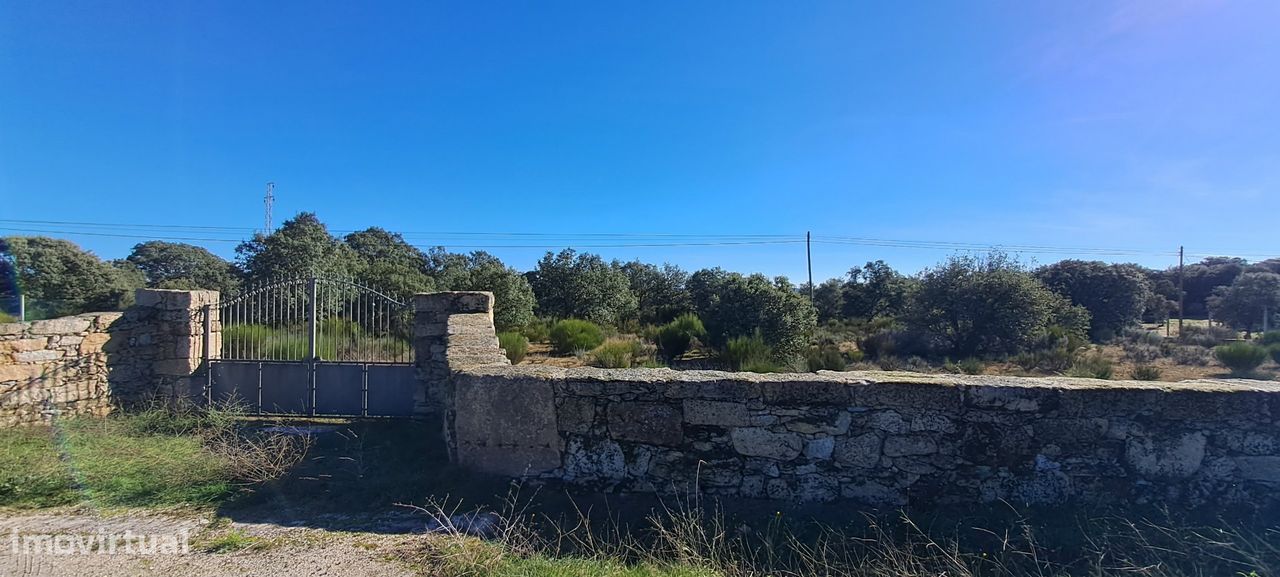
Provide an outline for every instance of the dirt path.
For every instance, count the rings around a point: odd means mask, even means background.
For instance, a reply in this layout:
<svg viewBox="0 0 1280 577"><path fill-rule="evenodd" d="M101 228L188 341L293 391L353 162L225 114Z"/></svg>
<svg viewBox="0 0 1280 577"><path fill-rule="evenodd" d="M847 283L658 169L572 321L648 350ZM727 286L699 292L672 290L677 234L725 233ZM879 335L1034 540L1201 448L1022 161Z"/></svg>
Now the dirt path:
<svg viewBox="0 0 1280 577"><path fill-rule="evenodd" d="M409 567L392 559L393 553L424 537L420 534L384 532L396 523L379 522L377 532L347 531L283 526L271 523L241 523L211 520L207 515L163 513L133 513L105 516L68 512L61 514L0 514L0 577L145 576L308 576L319 575L384 577L417 575ZM63 545L72 544L71 538L81 538L93 548L98 535L136 535L189 536L189 553L124 553L119 542L114 555L91 550L63 553L21 551L23 537L44 534L63 534ZM217 544L234 550L223 552L209 552Z"/></svg>

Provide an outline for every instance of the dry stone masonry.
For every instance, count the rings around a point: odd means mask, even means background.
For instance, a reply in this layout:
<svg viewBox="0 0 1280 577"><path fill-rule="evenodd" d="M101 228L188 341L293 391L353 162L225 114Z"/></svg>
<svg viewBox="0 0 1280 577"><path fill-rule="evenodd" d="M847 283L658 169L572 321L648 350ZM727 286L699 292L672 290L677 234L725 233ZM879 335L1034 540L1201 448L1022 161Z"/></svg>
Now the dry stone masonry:
<svg viewBox="0 0 1280 577"><path fill-rule="evenodd" d="M453 460L469 468L496 474L561 482L605 491L659 493L702 492L719 495L799 501L849 500L890 506L988 502L1117 504L1124 503L1272 506L1280 503L1280 383L1242 380L1169 383L857 372L777 375L658 369L601 370L509 365L498 346L492 319L493 295L482 291L416 295L414 343L420 386L417 413L440 422ZM0 425L38 423L54 415L102 415L113 408L173 396L198 395L205 382L201 361L219 350L220 328L213 305L206 342L202 310L217 302L217 292L141 290L130 310L0 326Z"/></svg>
<svg viewBox="0 0 1280 577"><path fill-rule="evenodd" d="M97 313L33 322L0 324L0 426L38 423L50 416L54 410L71 415L104 415L110 410L107 376L108 370L106 348L111 339L108 329L123 313Z"/></svg>
<svg viewBox="0 0 1280 577"><path fill-rule="evenodd" d="M146 403L156 399L188 394L202 385L197 373L202 359L204 327L200 309L217 301L217 291L187 291L142 289L136 292L136 305L123 312L97 313L30 322L0 324L0 427L45 422L55 415L105 415L115 406ZM215 312L211 322L211 347L218 351L220 331Z"/></svg>
<svg viewBox="0 0 1280 577"><path fill-rule="evenodd" d="M522 366L469 368L454 374L454 441L458 462L476 469L504 475L553 479L607 491L681 493L694 489L713 494L800 501L852 500L881 505L1007 501L1037 505L1075 501L1102 504L1134 502L1261 505L1275 500L1280 486L1280 383L1255 381L1156 383L1049 378L937 376L906 373L834 373L775 375L658 369L605 370Z"/></svg>

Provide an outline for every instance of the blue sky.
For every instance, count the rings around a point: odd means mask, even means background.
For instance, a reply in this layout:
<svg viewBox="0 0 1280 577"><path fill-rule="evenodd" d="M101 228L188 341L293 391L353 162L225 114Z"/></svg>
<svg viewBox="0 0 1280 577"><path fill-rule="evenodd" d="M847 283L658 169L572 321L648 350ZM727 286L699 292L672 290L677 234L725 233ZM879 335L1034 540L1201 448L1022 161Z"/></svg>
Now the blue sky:
<svg viewBox="0 0 1280 577"><path fill-rule="evenodd" d="M545 249L504 246L626 243L554 236L629 233L687 235L658 243L716 241L730 235L818 236L1135 251L1104 257L1162 267L1176 262L1170 251L1280 256L1280 113L1280 3L1269 1L1033 2L412 2L1 2L0 30L0 219L223 227L228 229L135 229L124 234L233 240L262 225L263 184L276 181L276 220L310 209L337 231L377 226L405 232L416 245L483 246L518 268L529 268ZM590 248L609 257L804 277L804 244ZM909 272L938 261L954 250L949 244L914 247L815 243L814 277L822 280L876 257ZM107 258L123 257L140 238L62 234ZM36 229L122 234L121 229L6 223L0 235ZM442 232L536 233L530 237L446 236ZM1023 259L1050 262L1072 255L1026 251ZM231 257L234 242L196 242Z"/></svg>

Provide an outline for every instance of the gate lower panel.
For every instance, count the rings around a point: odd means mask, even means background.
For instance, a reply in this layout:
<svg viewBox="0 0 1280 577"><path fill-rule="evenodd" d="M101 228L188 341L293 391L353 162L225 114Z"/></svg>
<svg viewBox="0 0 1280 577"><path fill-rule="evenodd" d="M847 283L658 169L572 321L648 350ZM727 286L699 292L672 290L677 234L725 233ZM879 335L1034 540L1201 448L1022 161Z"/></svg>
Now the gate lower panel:
<svg viewBox="0 0 1280 577"><path fill-rule="evenodd" d="M253 414L339 416L412 416L419 385L413 365L396 363L320 363L226 360L216 360L210 363L208 401L221 405L234 404Z"/></svg>

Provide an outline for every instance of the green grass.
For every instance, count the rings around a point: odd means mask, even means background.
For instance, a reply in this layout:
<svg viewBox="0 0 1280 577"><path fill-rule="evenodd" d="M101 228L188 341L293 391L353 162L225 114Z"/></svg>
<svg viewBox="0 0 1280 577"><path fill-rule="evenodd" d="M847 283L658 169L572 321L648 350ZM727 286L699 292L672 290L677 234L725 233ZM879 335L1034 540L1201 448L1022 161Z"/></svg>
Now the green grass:
<svg viewBox="0 0 1280 577"><path fill-rule="evenodd" d="M53 431L46 427L25 427L0 430L0 507L6 506L28 508L50 507L75 503L78 499L73 480L67 468L60 458L54 444Z"/></svg>
<svg viewBox="0 0 1280 577"><path fill-rule="evenodd" d="M644 561L628 563L619 559L602 556L593 557L551 556L540 554L520 555L499 543L465 537L446 536L432 541L423 552L422 558L411 560L424 574L441 577L704 577L718 577L721 573L689 564Z"/></svg>
<svg viewBox="0 0 1280 577"><path fill-rule="evenodd" d="M34 427L0 430L0 507L27 509L86 503L94 506L117 507L138 507L209 506L228 496L232 490L225 463L203 449L200 439L194 435L144 432L149 427L139 426L139 417L114 417L105 419L86 418L63 420L55 427Z"/></svg>
<svg viewBox="0 0 1280 577"><path fill-rule="evenodd" d="M214 553L226 553L249 549L264 549L265 543L261 538L250 535L240 529L234 529L210 538L199 545L199 549L205 552Z"/></svg>

